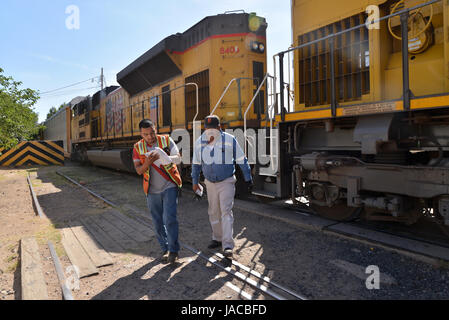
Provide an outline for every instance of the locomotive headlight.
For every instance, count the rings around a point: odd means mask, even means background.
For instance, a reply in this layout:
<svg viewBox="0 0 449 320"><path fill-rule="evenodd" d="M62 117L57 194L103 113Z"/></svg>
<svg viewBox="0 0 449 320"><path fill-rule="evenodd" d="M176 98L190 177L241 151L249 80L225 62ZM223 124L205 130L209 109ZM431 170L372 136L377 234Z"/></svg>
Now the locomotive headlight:
<svg viewBox="0 0 449 320"><path fill-rule="evenodd" d="M259 48L259 44L256 42L252 42L251 47L253 51L258 51Z"/></svg>
<svg viewBox="0 0 449 320"><path fill-rule="evenodd" d="M261 43L258 45L258 49L260 53L264 53L265 49L265 45L262 43Z"/></svg>

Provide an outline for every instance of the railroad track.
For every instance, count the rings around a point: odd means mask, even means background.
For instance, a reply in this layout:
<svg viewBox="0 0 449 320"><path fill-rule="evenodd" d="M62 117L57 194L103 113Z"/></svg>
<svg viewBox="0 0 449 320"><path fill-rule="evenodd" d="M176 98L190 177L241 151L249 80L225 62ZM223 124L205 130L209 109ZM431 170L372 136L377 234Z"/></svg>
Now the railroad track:
<svg viewBox="0 0 449 320"><path fill-rule="evenodd" d="M212 264L218 268L233 276L236 279L254 288L263 294L277 300L287 300L291 299L304 300L308 300L305 296L271 280L270 278L262 275L256 271L234 260L229 260L219 253L215 253L211 256L185 243L180 241L181 247L193 253L205 261ZM70 177L60 172L55 172L59 175L107 204L113 208L120 209L119 205L103 197L94 191L82 185L78 182ZM252 299L252 296L233 285L229 282L227 282L227 286L233 290L238 292L241 296L247 299ZM146 219L149 219L138 212L134 212L139 216L134 215L134 218L143 224L149 227L152 227L151 223Z"/></svg>
<svg viewBox="0 0 449 320"><path fill-rule="evenodd" d="M438 224L429 218L421 218L416 224L411 226L399 223L380 221L357 220L343 223L360 227L369 230L380 232L391 235L398 236L407 239L414 240L429 244L441 246L449 249L449 228ZM312 211L302 209L293 205L282 205L283 208L294 211L301 214L314 215ZM329 220L329 223L339 224L343 222L333 221Z"/></svg>
<svg viewBox="0 0 449 320"><path fill-rule="evenodd" d="M344 225L353 226L361 230L371 231L385 235L387 237L391 236L420 243L424 247L428 245L433 245L442 248L449 249L449 228L437 225L437 224L428 220L421 219L416 225L408 226L402 224L389 222L381 222L358 220L351 222L338 222L319 217L321 220L326 221L326 226L322 228L322 231L328 231L343 235L357 240L358 236L336 231L330 229L338 225ZM281 208L300 215L307 216L316 216L305 204L297 205L288 204L283 202L265 203L275 208ZM123 177L130 178L135 177L132 174L120 171L115 173ZM255 196L244 200L256 203L261 203ZM435 258L430 254L403 249L403 250ZM183 192L194 195L190 190L183 189ZM394 248L396 246L386 243L380 243ZM449 253L447 258L436 257L438 258L449 261ZM105 172L112 172L108 169L101 169ZM374 242L379 242L372 239L365 239Z"/></svg>

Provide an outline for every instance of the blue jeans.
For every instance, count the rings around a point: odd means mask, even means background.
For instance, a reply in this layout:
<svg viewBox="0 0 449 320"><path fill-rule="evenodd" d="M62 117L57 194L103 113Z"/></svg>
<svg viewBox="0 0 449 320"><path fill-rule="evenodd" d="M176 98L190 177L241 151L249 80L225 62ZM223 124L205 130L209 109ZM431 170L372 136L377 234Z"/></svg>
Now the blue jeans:
<svg viewBox="0 0 449 320"><path fill-rule="evenodd" d="M163 252L167 251L175 253L179 252L180 248L178 240L179 227L177 219L178 189L179 188L176 187L170 188L159 194L148 194L147 203L152 217L157 239L161 247Z"/></svg>

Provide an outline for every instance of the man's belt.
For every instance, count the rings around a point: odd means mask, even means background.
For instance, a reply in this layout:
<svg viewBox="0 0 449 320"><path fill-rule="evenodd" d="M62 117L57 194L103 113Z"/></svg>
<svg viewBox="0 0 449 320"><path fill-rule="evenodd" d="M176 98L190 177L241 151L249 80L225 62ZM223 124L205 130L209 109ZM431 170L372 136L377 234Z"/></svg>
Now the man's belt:
<svg viewBox="0 0 449 320"><path fill-rule="evenodd" d="M224 179L217 181L214 182L209 180L209 179L206 178L208 181L215 184L215 183L219 183L224 181L234 176L232 175Z"/></svg>

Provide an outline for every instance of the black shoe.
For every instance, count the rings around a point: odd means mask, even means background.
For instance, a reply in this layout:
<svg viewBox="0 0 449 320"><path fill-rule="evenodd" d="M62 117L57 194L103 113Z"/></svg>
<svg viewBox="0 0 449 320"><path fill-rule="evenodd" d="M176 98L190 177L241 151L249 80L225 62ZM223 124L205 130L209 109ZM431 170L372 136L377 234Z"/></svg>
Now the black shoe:
<svg viewBox="0 0 449 320"><path fill-rule="evenodd" d="M232 258L233 254L233 250L230 248L225 248L224 251L223 256L224 254L224 257L228 258Z"/></svg>
<svg viewBox="0 0 449 320"><path fill-rule="evenodd" d="M213 241L209 244L208 248L210 249L214 249L222 246L222 243L218 241L214 240L211 240Z"/></svg>
<svg viewBox="0 0 449 320"><path fill-rule="evenodd" d="M174 264L178 259L178 253L176 253L170 252L168 255L168 263L170 264Z"/></svg>
<svg viewBox="0 0 449 320"><path fill-rule="evenodd" d="M166 264L168 262L169 252L167 251L166 250L160 258L161 262L161 263Z"/></svg>

